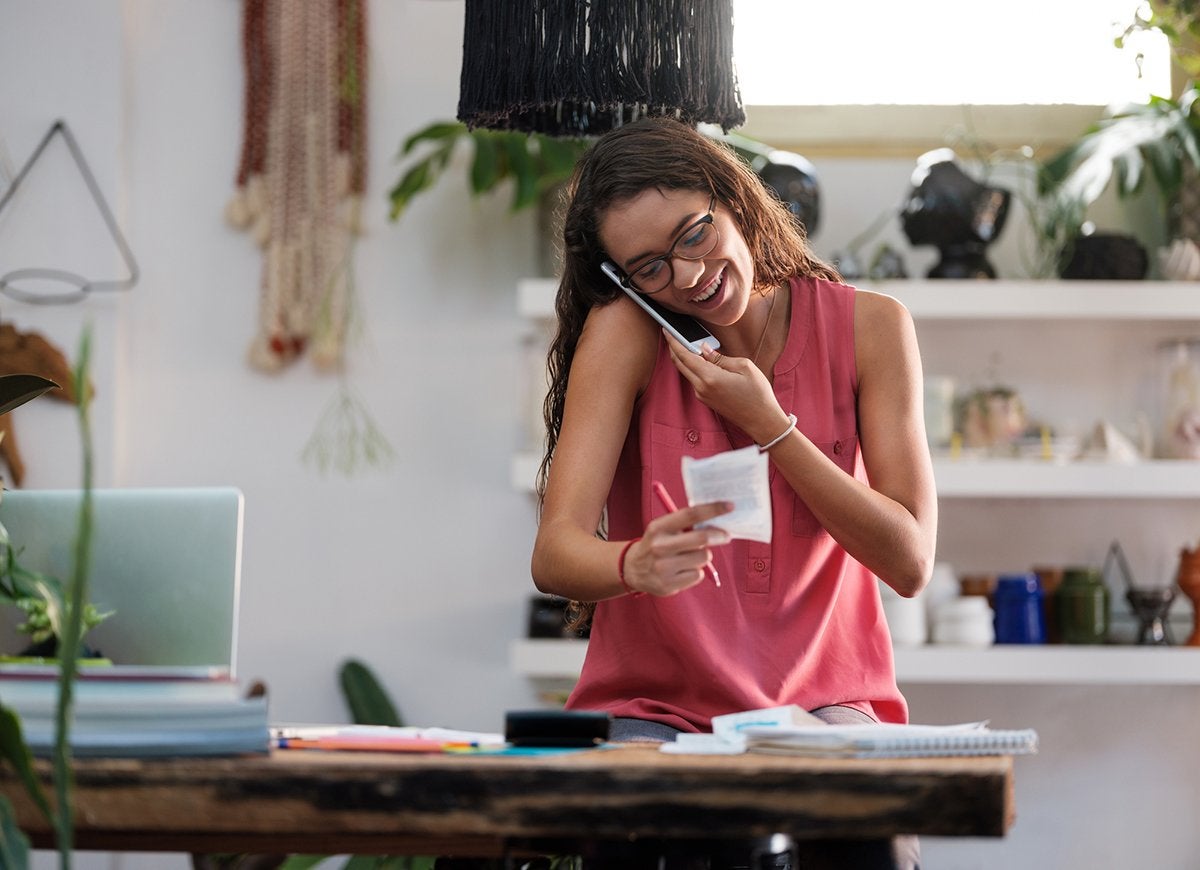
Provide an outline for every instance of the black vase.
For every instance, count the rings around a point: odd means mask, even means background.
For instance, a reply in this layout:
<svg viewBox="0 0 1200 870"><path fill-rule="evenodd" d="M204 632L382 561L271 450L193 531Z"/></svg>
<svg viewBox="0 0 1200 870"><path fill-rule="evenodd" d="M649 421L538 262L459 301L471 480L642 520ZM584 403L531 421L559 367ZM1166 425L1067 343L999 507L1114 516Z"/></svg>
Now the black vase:
<svg viewBox="0 0 1200 870"><path fill-rule="evenodd" d="M1092 235L1076 237L1070 249L1070 255L1060 268L1060 276L1065 279L1104 280L1140 280L1146 277L1148 266L1148 256L1144 247L1134 238L1127 235L1098 233Z"/></svg>

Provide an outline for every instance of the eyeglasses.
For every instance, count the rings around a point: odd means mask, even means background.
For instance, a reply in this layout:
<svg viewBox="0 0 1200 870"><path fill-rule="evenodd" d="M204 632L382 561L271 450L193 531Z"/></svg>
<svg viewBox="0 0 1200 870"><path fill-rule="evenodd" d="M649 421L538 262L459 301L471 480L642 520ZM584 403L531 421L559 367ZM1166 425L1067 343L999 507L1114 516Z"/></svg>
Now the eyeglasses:
<svg viewBox="0 0 1200 870"><path fill-rule="evenodd" d="M675 240L667 253L648 260L628 273L624 280L625 284L643 295L652 295L665 289L673 280L672 259L676 257L692 261L699 260L708 255L716 246L720 239L720 234L714 223L713 208L715 204L715 195L710 200L706 214L686 228Z"/></svg>

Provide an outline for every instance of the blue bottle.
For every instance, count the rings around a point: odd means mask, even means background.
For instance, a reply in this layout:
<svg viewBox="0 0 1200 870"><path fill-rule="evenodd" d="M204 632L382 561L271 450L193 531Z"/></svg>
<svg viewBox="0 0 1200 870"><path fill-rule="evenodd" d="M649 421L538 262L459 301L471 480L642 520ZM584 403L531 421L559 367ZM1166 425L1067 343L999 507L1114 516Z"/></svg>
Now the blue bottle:
<svg viewBox="0 0 1200 870"><path fill-rule="evenodd" d="M1038 576L1032 572L1002 575L998 578L993 597L995 638L997 644L1042 644L1046 642L1046 632L1042 602L1043 594Z"/></svg>

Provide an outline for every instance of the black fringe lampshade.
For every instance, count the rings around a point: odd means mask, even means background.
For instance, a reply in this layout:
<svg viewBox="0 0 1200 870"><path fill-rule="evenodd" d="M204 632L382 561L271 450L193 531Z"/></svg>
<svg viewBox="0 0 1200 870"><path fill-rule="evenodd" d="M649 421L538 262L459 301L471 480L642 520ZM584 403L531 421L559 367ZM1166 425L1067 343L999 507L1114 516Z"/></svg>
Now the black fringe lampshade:
<svg viewBox="0 0 1200 870"><path fill-rule="evenodd" d="M727 131L745 121L734 68L732 0L466 0L463 54L458 119L471 126L575 137L596 135L645 115L672 115L688 123L713 123Z"/></svg>

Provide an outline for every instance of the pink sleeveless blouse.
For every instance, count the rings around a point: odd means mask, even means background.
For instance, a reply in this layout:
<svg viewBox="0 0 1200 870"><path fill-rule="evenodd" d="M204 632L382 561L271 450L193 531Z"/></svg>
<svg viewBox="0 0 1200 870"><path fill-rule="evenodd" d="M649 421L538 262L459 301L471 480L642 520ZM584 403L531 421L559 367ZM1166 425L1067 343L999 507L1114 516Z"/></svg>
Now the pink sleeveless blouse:
<svg viewBox="0 0 1200 870"><path fill-rule="evenodd" d="M739 540L713 550L723 586L706 581L673 597L626 596L597 603L582 674L566 705L568 709L609 711L613 716L653 720L687 731L709 731L714 715L794 703L808 710L832 704L848 705L884 722L907 722L907 705L896 684L891 644L875 576L837 545L772 463L770 467L774 536L770 544ZM845 471L865 481L857 437L853 287L818 279L791 280L792 310L787 344L775 367L774 390L783 409L797 415L799 429ZM665 511L652 496L650 482L660 479L679 503L683 501L681 458L705 456L749 445L750 438L703 405L671 362L662 339L650 385L637 403L607 503L609 540L626 540L641 535L648 521Z"/></svg>

